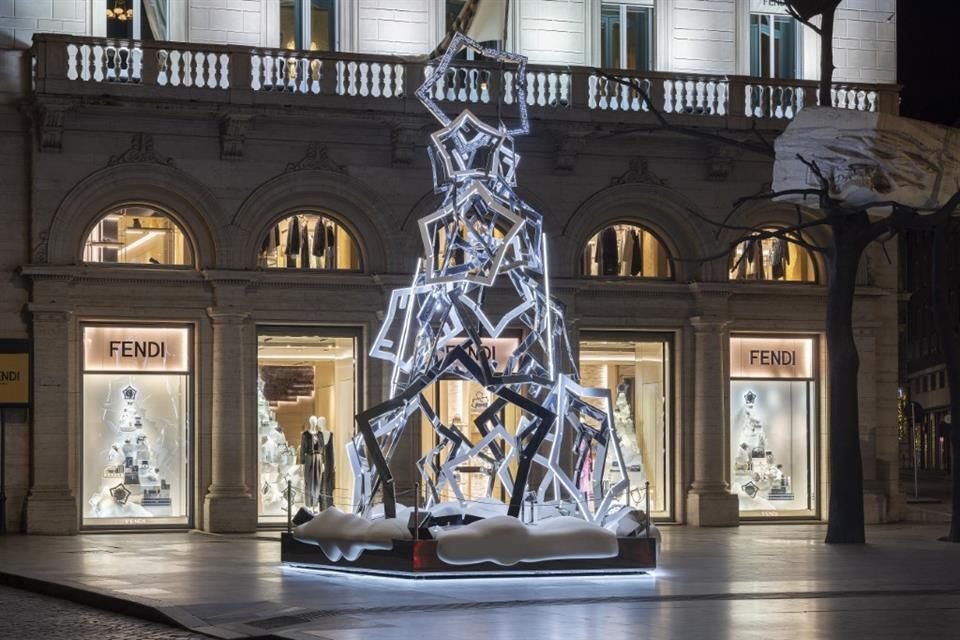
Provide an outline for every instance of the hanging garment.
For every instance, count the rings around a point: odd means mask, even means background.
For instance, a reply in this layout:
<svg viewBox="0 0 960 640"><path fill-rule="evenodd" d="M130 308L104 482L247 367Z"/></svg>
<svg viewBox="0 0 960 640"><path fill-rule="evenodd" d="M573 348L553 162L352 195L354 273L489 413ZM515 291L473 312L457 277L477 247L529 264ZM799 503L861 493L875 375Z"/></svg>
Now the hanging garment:
<svg viewBox="0 0 960 640"><path fill-rule="evenodd" d="M739 257L732 267L732 270L736 270L736 279L746 279L747 275L747 271L748 263L752 260L749 258L752 248L753 240L747 240L741 243L742 251Z"/></svg>
<svg viewBox="0 0 960 640"><path fill-rule="evenodd" d="M625 276L631 275L630 271L632 255L635 247L635 238L630 230L625 230L622 234L623 238L620 244L620 252L621 260L619 266L619 276Z"/></svg>
<svg viewBox="0 0 960 640"><path fill-rule="evenodd" d="M311 257L310 244L309 227L307 222L304 222L301 232L300 268L310 268L310 255Z"/></svg>
<svg viewBox="0 0 960 640"><path fill-rule="evenodd" d="M591 266L594 261L594 247L593 243L587 243L582 255L581 274L584 275L593 275L591 271Z"/></svg>
<svg viewBox="0 0 960 640"><path fill-rule="evenodd" d="M327 236L325 227L322 218L318 218L314 228L313 237L313 242L312 255L318 258L322 258L324 256L327 246ZM318 267L323 266L319 260L317 261Z"/></svg>
<svg viewBox="0 0 960 640"><path fill-rule="evenodd" d="M783 279L786 275L786 266L790 261L790 252L789 243L786 238L776 238L772 256L772 275L774 279Z"/></svg>
<svg viewBox="0 0 960 640"><path fill-rule="evenodd" d="M323 466L320 482L320 501L321 509L325 509L333 506L334 502L333 498L334 494L335 476L335 454L333 441L334 437L332 433L327 432L326 436L321 432L319 436L321 440L325 437L327 438L322 450Z"/></svg>
<svg viewBox="0 0 960 640"><path fill-rule="evenodd" d="M285 253L287 257L287 267L296 267L296 260L301 248L300 233L300 227L296 216L292 216L288 221L287 230L287 239Z"/></svg>
<svg viewBox="0 0 960 640"><path fill-rule="evenodd" d="M307 506L314 506L320 504L323 460L322 437L309 431L303 431L301 438L300 456L304 477L304 501Z"/></svg>
<svg viewBox="0 0 960 640"><path fill-rule="evenodd" d="M454 245L453 260L456 265L464 265L464 251L462 247L461 237L461 230L456 222L451 225L452 231L450 237L451 241Z"/></svg>
<svg viewBox="0 0 960 640"><path fill-rule="evenodd" d="M630 275L636 276L641 274L643 267L643 255L642 236L636 231L634 230L630 232L633 238L633 251L629 258L630 262Z"/></svg>
<svg viewBox="0 0 960 640"><path fill-rule="evenodd" d="M600 275L617 275L619 266L619 260L617 236L616 230L612 227L608 227L601 232L599 242L598 261L601 267L600 271Z"/></svg>
<svg viewBox="0 0 960 640"><path fill-rule="evenodd" d="M335 225L331 224L326 227L326 238L327 242L326 253L326 267L329 269L337 269L337 250Z"/></svg>
<svg viewBox="0 0 960 640"><path fill-rule="evenodd" d="M753 272L754 279L759 280L764 280L766 277L764 263L764 258L763 245L761 240L755 240L752 254L754 271Z"/></svg>

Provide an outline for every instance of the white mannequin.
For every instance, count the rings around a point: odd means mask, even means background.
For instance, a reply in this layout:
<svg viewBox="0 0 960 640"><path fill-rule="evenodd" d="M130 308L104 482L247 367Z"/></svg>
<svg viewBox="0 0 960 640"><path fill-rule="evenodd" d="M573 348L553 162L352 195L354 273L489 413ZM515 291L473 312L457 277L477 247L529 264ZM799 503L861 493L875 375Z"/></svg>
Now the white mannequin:
<svg viewBox="0 0 960 640"><path fill-rule="evenodd" d="M323 437L324 444L327 444L330 440L332 433L327 430L326 425L326 418L322 416L317 417L315 416L311 416L311 420L316 422L312 423L315 425L314 433L319 432Z"/></svg>
<svg viewBox="0 0 960 640"><path fill-rule="evenodd" d="M313 416L311 415L308 419L308 430L312 433L316 434L318 432L318 428L319 420L317 416Z"/></svg>

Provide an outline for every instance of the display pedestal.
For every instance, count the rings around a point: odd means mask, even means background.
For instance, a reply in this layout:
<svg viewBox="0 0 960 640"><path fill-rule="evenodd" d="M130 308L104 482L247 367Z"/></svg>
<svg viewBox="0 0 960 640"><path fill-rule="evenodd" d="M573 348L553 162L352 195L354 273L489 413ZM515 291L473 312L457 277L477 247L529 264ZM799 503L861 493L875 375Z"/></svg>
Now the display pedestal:
<svg viewBox="0 0 960 640"><path fill-rule="evenodd" d="M702 527L726 527L739 525L739 501L737 496L724 491L717 491L703 492L691 489L687 496L687 523L693 526Z"/></svg>
<svg viewBox="0 0 960 640"><path fill-rule="evenodd" d="M63 492L55 491L47 492L31 491L26 500L27 504L27 534L62 535L71 535L78 533L78 508L76 498Z"/></svg>
<svg viewBox="0 0 960 640"><path fill-rule="evenodd" d="M318 545L301 542L288 533L282 533L281 538L281 559L283 563L301 568L406 578L440 578L514 576L603 575L644 574L656 568L656 539L643 537L618 539L619 553L616 557L593 559L566 559L528 563L520 562L509 567L490 562L462 565L447 564L437 556L437 540L394 540L392 550L367 550L355 561L330 561Z"/></svg>
<svg viewBox="0 0 960 640"><path fill-rule="evenodd" d="M225 496L207 495L204 501L204 511L203 530L212 533L248 533L255 532L257 527L257 502L252 496Z"/></svg>

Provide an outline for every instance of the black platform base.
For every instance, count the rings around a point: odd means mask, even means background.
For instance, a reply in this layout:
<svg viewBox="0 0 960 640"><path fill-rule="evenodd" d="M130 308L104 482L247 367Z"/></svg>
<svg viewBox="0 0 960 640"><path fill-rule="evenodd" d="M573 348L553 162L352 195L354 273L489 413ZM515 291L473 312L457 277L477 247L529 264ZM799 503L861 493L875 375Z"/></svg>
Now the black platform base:
<svg viewBox="0 0 960 640"><path fill-rule="evenodd" d="M318 546L298 541L288 532L281 535L281 559L283 563L297 567L320 570L408 578L448 578L510 576L607 575L642 574L656 568L656 541L651 538L619 538L619 553L616 557L595 559L567 559L503 566L490 562L467 565L450 565L437 557L437 540L396 540L392 550L367 550L355 561L330 561Z"/></svg>

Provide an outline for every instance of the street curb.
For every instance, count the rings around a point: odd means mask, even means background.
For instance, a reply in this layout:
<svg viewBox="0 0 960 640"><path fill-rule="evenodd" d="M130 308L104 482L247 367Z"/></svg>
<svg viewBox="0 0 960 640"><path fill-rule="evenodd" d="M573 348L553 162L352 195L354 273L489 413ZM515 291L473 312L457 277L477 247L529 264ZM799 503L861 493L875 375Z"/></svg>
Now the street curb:
<svg viewBox="0 0 960 640"><path fill-rule="evenodd" d="M252 636L239 634L207 625L204 621L177 607L159 607L127 597L122 597L93 588L76 586L0 571L0 585L6 586L74 602L79 604L136 618L146 621L163 624L213 638L227 639L240 638L251 640L278 640L282 637L271 634Z"/></svg>

